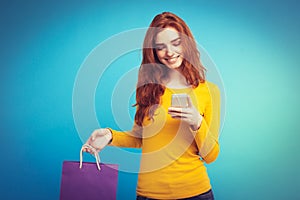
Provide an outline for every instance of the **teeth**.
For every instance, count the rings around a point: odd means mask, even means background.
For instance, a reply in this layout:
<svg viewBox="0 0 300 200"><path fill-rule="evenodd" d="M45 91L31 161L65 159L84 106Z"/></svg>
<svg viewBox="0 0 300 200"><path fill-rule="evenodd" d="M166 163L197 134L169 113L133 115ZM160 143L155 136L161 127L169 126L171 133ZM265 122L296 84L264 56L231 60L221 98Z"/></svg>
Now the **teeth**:
<svg viewBox="0 0 300 200"><path fill-rule="evenodd" d="M172 63L176 61L178 57L175 57L167 59L167 61Z"/></svg>

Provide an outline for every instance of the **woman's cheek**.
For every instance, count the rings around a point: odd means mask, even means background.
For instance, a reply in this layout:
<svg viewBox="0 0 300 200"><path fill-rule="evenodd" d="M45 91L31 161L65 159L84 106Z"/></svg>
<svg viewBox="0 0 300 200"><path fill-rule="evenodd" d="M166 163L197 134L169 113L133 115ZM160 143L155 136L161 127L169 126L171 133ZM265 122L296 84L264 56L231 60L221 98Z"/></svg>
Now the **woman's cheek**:
<svg viewBox="0 0 300 200"><path fill-rule="evenodd" d="M157 52L157 54L158 58L161 63L164 63L164 54L161 52Z"/></svg>

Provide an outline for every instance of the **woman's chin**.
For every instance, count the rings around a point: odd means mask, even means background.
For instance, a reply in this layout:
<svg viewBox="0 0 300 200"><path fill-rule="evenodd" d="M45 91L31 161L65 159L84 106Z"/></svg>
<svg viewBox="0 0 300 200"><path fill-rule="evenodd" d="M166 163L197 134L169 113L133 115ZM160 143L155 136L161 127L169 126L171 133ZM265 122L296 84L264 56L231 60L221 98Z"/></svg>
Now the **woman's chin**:
<svg viewBox="0 0 300 200"><path fill-rule="evenodd" d="M181 65L181 63L176 63L172 64L166 63L168 64L164 64L170 69L176 69L180 67Z"/></svg>

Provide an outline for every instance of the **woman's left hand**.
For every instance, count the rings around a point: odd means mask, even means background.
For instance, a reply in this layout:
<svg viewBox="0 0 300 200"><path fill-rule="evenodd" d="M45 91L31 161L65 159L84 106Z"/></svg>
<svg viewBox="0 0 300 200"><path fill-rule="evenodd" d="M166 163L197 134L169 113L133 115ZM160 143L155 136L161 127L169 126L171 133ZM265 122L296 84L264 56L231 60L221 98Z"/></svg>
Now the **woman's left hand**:
<svg viewBox="0 0 300 200"><path fill-rule="evenodd" d="M194 106L191 100L190 96L188 96L188 107L170 107L168 108L168 112L172 117L173 118L180 119L186 122L190 125L193 130L197 130L199 129L202 122L203 117Z"/></svg>

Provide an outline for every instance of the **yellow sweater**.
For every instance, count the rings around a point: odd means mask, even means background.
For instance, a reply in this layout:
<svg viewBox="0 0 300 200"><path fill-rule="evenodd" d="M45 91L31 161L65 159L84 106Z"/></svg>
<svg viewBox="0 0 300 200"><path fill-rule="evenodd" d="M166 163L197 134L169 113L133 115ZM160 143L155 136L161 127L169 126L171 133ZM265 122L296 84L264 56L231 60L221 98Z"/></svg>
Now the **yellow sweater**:
<svg viewBox="0 0 300 200"><path fill-rule="evenodd" d="M156 199L175 199L191 197L208 191L211 187L204 162L208 163L212 162L217 158L219 151L219 146L218 142L220 118L220 94L217 86L209 82L199 84L198 88L173 89L167 88L161 98L161 103L155 112L153 119L144 119L144 127L140 127L135 124L131 131L124 132L112 130L113 139L110 145L122 147L142 148L140 168L138 179L137 190L138 195ZM174 119L167 113L168 109L171 105L171 96L175 93L187 93L191 98L194 105L204 117L200 127L198 131L192 131L189 125L179 119Z"/></svg>

